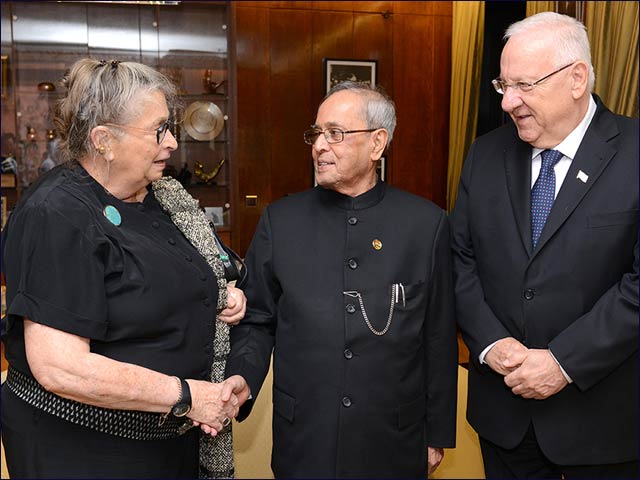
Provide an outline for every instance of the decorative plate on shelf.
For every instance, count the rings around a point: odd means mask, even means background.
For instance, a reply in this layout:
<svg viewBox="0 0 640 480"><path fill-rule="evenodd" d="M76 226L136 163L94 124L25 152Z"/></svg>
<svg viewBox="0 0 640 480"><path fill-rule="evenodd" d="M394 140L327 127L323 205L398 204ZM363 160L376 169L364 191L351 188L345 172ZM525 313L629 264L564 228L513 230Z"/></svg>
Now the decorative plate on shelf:
<svg viewBox="0 0 640 480"><path fill-rule="evenodd" d="M222 112L218 106L214 102L200 101L195 101L188 106L185 111L183 123L188 134L194 139L203 141L212 140L221 132L224 126L224 120Z"/></svg>

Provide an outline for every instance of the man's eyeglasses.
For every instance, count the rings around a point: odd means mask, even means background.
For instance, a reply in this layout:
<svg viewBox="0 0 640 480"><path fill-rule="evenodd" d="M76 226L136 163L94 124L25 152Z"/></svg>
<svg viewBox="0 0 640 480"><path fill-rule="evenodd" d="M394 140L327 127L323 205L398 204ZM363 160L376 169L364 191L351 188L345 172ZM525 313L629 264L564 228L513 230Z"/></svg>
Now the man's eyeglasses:
<svg viewBox="0 0 640 480"><path fill-rule="evenodd" d="M508 84L499 78L492 80L492 84L497 93L504 95L508 87L509 88L518 89L523 92L528 92L532 90L537 85L552 76L573 65L575 61L549 74L534 82L517 82L513 84Z"/></svg>
<svg viewBox="0 0 640 480"><path fill-rule="evenodd" d="M131 126L112 123L105 123L104 125L108 126L112 126L120 128L131 129L137 130L148 133L156 133L156 140L158 145L162 143L166 137L167 132L174 124L173 120L168 120L156 129L152 130L145 129L138 127Z"/></svg>
<svg viewBox="0 0 640 480"><path fill-rule="evenodd" d="M344 135L353 133L372 132L380 128L371 129L355 130L344 131L338 128L328 128L324 130L316 129L311 129L304 132L304 142L309 145L314 145L318 137L323 134L328 144L336 144L342 142L344 139Z"/></svg>

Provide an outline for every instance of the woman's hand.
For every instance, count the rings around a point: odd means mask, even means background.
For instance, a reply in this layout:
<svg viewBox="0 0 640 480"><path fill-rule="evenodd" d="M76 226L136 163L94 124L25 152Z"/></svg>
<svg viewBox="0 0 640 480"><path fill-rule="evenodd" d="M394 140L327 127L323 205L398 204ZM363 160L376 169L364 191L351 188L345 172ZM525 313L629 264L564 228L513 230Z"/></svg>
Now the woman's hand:
<svg viewBox="0 0 640 480"><path fill-rule="evenodd" d="M192 407L188 415L193 422L195 426L206 425L210 427L210 434L215 435L225 427L227 422L226 418L230 419L235 417L239 410L239 400L235 394L227 395L227 399L223 399L223 387L224 383L215 383L199 380L189 379L188 381L192 397Z"/></svg>
<svg viewBox="0 0 640 480"><path fill-rule="evenodd" d="M231 285L227 285L227 307L219 314L218 318L225 323L229 325L237 325L244 316L246 309L246 298L243 291Z"/></svg>
<svg viewBox="0 0 640 480"><path fill-rule="evenodd" d="M248 399L250 392L249 388L243 377L235 375L218 384L194 380L188 380L192 393L192 409L189 415L195 426L200 426L203 432L214 436L225 428L238 413L240 406Z"/></svg>

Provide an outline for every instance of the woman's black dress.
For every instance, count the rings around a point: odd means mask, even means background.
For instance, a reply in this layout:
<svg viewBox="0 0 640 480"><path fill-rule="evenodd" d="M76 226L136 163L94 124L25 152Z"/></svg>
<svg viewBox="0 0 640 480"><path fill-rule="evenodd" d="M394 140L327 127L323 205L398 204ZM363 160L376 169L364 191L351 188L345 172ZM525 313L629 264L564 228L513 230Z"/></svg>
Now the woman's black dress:
<svg viewBox="0 0 640 480"><path fill-rule="evenodd" d="M218 288L213 271L162 210L151 191L141 203L125 203L112 196L82 168L61 166L49 172L28 190L11 214L3 234L3 266L7 287L7 317L2 321L7 360L13 368L31 376L25 353L22 317L90 340L91 351L107 357L183 378L208 379L213 358L213 343ZM147 441L125 439L82 427L35 409L15 396L5 385L2 391L2 434L9 471L12 477L157 478L197 477L198 453L197 428L176 439ZM104 215L106 206L115 207L122 222L117 226Z"/></svg>

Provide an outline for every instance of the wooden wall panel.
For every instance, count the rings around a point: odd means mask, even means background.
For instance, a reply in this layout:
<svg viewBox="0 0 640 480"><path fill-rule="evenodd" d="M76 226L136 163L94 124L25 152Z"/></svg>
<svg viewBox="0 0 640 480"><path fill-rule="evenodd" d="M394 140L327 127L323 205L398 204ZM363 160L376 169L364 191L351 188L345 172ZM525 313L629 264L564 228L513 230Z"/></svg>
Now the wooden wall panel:
<svg viewBox="0 0 640 480"><path fill-rule="evenodd" d="M439 16L445 16L452 17L453 3L450 1L436 1L432 2L432 14Z"/></svg>
<svg viewBox="0 0 640 480"><path fill-rule="evenodd" d="M435 112L433 102L433 46L433 16L395 15L394 34L394 99L396 103L398 122L393 149L393 185L419 195L432 198L432 179L430 173L430 164L433 160L433 130L435 123L441 121L440 112Z"/></svg>
<svg viewBox="0 0 640 480"><path fill-rule="evenodd" d="M398 14L407 15L433 15L434 5L437 2L427 1L400 1L398 2L394 2L394 13Z"/></svg>
<svg viewBox="0 0 640 480"><path fill-rule="evenodd" d="M238 132L236 141L238 169L238 206L233 226L233 246L244 255L263 207L284 195L308 188L312 183L310 147L303 144L301 134L314 120L318 105L324 95L324 58L373 59L378 60L378 83L384 86L396 103L399 122L388 158L387 182L432 200L444 207L446 199L446 172L447 166L452 2L410 2L314 1L298 2L274 1L270 2L232 2L232 10L237 18L237 70ZM243 200L246 193L259 195L258 207L246 207Z"/></svg>
<svg viewBox="0 0 640 480"><path fill-rule="evenodd" d="M388 94L392 95L394 90L393 79L394 64L393 49L393 41L394 19L391 15L385 17L379 14L361 13L354 13L353 41L354 45L354 58L364 60L368 59L377 60L377 84L382 86ZM386 159L386 181L393 181L393 148L389 148L385 153Z"/></svg>
<svg viewBox="0 0 640 480"><path fill-rule="evenodd" d="M244 8L269 8L270 4L270 2L262 1L259 0L255 1L247 0L243 0L241 3L237 2L230 2L232 6L233 7L240 6Z"/></svg>
<svg viewBox="0 0 640 480"><path fill-rule="evenodd" d="M271 83L270 95L264 98L270 101L271 179L271 201L311 186L312 173L310 147L303 142L303 131L314 121L315 111L312 105L311 60L312 31L311 26L311 10L273 10L270 15L271 59Z"/></svg>
<svg viewBox="0 0 640 480"><path fill-rule="evenodd" d="M359 12L393 12L394 7L394 3L399 3L392 1L312 1L312 8L316 10L342 11Z"/></svg>
<svg viewBox="0 0 640 480"><path fill-rule="evenodd" d="M348 1L312 1L312 7L314 10L335 11L344 11L353 12L353 1Z"/></svg>
<svg viewBox="0 0 640 480"><path fill-rule="evenodd" d="M438 115L437 121L432 125L433 139L433 158L431 164L432 189L433 193L431 199L446 210L447 183L449 126L450 114L450 95L451 85L450 74L451 70L452 28L452 17L436 16L434 19L435 25L433 41L433 63L431 69L436 74L432 75L433 85L433 95L432 100L434 113Z"/></svg>
<svg viewBox="0 0 640 480"><path fill-rule="evenodd" d="M236 152L237 172L237 196L235 204L236 212L232 235L232 247L244 255L255 230L262 208L270 202L269 194L270 186L270 128L269 95L270 87L269 26L269 10L263 8L243 7L236 10L236 29L237 33L236 46L237 118ZM258 203L256 207L246 206L245 195L258 195Z"/></svg>
<svg viewBox="0 0 640 480"><path fill-rule="evenodd" d="M394 9L394 4L399 2L393 1L353 1L352 3L354 12L385 12L392 13Z"/></svg>
<svg viewBox="0 0 640 480"><path fill-rule="evenodd" d="M264 2L258 2L263 4L263 7L265 4L273 8L299 9L308 10L312 8L313 2L311 1L272 1L268 2L262 1Z"/></svg>
<svg viewBox="0 0 640 480"><path fill-rule="evenodd" d="M378 76L377 83L383 85L387 91L393 91L393 17L385 18L381 14L355 13L353 27L353 52L354 58L366 60L370 59L378 61L378 67L377 72Z"/></svg>
<svg viewBox="0 0 640 480"><path fill-rule="evenodd" d="M399 1L394 3L394 13L409 15L419 15L436 16L440 15L445 16L452 16L452 2L448 1Z"/></svg>
<svg viewBox="0 0 640 480"><path fill-rule="evenodd" d="M313 93L316 97L314 103L314 113L320 101L325 96L323 58L354 58L353 31L353 14L349 12L314 11L312 19L313 38L311 80Z"/></svg>

